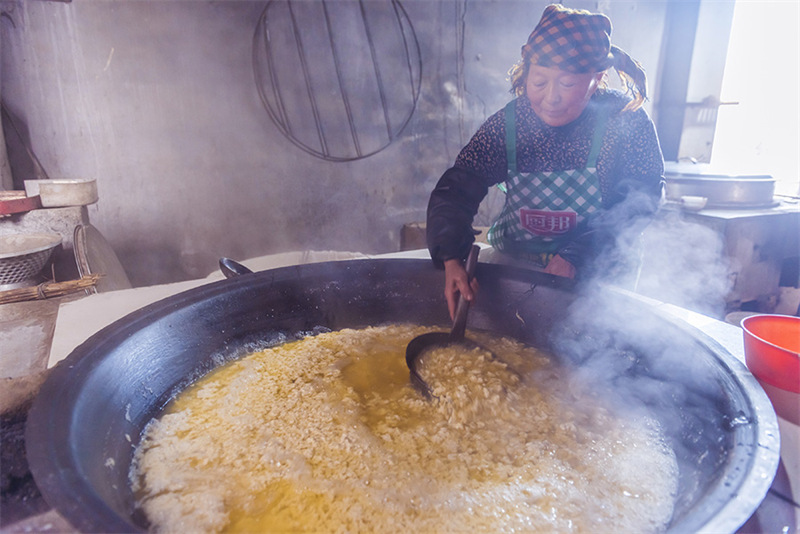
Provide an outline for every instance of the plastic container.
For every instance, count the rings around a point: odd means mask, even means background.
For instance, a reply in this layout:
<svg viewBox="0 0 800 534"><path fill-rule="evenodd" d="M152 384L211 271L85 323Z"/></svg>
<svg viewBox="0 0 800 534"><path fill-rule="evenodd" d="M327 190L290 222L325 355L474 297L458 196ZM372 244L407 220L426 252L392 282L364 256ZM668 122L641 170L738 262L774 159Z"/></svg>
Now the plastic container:
<svg viewBox="0 0 800 534"><path fill-rule="evenodd" d="M746 365L760 383L772 402L777 414L788 421L800 426L800 317L780 315L754 315L743 319L741 324L744 332L744 344Z"/></svg>
<svg viewBox="0 0 800 534"><path fill-rule="evenodd" d="M47 208L90 205L98 201L98 195L96 179L81 180L54 179L50 180L24 180L25 190L28 196L39 195L42 207Z"/></svg>

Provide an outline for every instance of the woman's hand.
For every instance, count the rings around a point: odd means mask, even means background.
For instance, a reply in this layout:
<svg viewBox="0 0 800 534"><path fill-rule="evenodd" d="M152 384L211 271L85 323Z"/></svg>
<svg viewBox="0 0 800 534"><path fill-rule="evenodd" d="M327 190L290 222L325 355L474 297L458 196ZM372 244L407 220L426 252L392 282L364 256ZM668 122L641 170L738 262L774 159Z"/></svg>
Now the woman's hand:
<svg viewBox="0 0 800 534"><path fill-rule="evenodd" d="M479 288L476 278L472 279L471 283L468 282L468 276L461 260L457 259L444 260L445 274L445 294L451 319L454 319L459 294L462 294L466 300L471 302L475 297Z"/></svg>
<svg viewBox="0 0 800 534"><path fill-rule="evenodd" d="M556 254L549 262L544 270L545 273L568 278L574 278L576 273L575 266L560 256Z"/></svg>

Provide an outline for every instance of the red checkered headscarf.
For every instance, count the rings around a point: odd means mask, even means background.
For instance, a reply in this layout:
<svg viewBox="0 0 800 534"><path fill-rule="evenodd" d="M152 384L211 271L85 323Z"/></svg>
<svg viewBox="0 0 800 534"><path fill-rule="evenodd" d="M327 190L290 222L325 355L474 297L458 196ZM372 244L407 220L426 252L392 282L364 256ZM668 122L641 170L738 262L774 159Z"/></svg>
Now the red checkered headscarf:
<svg viewBox="0 0 800 534"><path fill-rule="evenodd" d="M546 8L539 23L530 35L527 42L522 48L522 56L533 64L549 67L555 67L565 71L576 73L592 73L604 71L612 65L613 58L610 52L610 37L612 30L611 22L607 16L586 11L566 8L553 3Z"/></svg>
<svg viewBox="0 0 800 534"><path fill-rule="evenodd" d="M547 6L539 22L522 48L522 71L515 75L512 69L513 91L519 95L524 86L529 64L555 68L574 73L595 73L604 71L611 67L616 69L635 101L627 109L637 109L646 99L646 79L644 69L624 51L611 44L612 23L605 14L567 8L557 4Z"/></svg>

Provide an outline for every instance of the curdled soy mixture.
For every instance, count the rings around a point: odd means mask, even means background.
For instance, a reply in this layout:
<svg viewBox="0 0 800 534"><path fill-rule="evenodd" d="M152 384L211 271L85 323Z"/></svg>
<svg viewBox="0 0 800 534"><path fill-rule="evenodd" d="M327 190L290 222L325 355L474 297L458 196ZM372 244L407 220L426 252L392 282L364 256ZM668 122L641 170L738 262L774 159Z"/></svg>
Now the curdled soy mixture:
<svg viewBox="0 0 800 534"><path fill-rule="evenodd" d="M177 397L162 416L150 423L136 453L131 479L153 531L166 532L512 532L659 532L670 520L677 484L677 463L653 419L611 413L588 387L580 387L542 353L511 340L471 331L468 335L495 353L496 359L481 349L446 348L430 351L422 358L420 371L437 397L429 402L411 387L404 358L405 345L428 328L394 325L326 333L256 353L216 370Z"/></svg>

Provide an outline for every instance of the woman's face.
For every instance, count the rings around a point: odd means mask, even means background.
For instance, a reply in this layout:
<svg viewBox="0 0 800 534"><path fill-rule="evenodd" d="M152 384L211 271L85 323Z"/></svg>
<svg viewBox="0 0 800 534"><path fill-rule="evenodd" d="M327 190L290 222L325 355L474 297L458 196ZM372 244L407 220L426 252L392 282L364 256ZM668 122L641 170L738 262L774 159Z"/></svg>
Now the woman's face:
<svg viewBox="0 0 800 534"><path fill-rule="evenodd" d="M544 67L537 65L531 65L526 80L526 94L536 115L547 124L551 126L563 126L573 121L579 117L587 105L591 97L597 89L604 73L595 73L577 74L550 67Z"/></svg>

